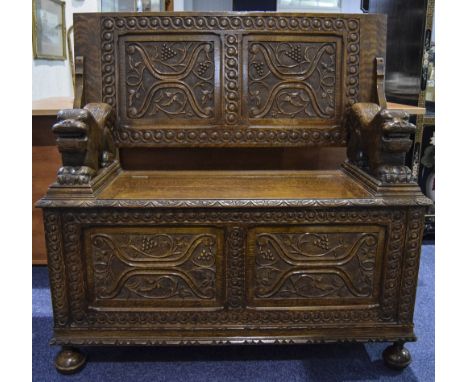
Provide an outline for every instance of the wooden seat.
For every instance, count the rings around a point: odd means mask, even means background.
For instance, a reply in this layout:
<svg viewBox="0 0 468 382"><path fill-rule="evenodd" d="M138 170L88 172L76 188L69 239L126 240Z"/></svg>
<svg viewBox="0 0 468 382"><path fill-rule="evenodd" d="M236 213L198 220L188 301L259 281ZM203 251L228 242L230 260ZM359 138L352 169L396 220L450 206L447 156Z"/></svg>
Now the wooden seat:
<svg viewBox="0 0 468 382"><path fill-rule="evenodd" d="M54 344L65 346L55 361L58 371L75 372L86 360L76 346L93 345L287 344L344 341L394 341L383 354L389 367L406 368L411 358L403 342L414 341L413 312L425 210L431 202L424 197L404 161L415 130L404 110L387 108L384 92L385 17L381 15L246 13L104 13L74 15L75 79L74 109L61 110L52 129L63 161L55 182L37 205L43 209L54 316ZM286 166L275 156L324 147L346 147L348 160L335 170L306 170L307 166ZM262 151L246 166L243 156ZM261 169L252 169L261 157ZM188 169L176 168L183 162Z"/></svg>
<svg viewBox="0 0 468 382"><path fill-rule="evenodd" d="M372 195L358 183L337 169L336 171L193 171L125 171L121 173L98 195L96 199L111 200L208 200L297 200L308 201L318 199L331 199L368 198Z"/></svg>

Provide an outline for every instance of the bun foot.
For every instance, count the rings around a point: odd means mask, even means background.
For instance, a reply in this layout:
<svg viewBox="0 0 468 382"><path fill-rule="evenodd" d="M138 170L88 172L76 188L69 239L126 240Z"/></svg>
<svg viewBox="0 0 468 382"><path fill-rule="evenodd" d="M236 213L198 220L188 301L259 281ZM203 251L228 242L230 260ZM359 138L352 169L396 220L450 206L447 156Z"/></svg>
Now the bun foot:
<svg viewBox="0 0 468 382"><path fill-rule="evenodd" d="M70 374L75 373L81 369L84 365L86 361L86 356L81 352L77 349L73 348L63 348L56 357L55 362L55 366L58 371L63 374Z"/></svg>
<svg viewBox="0 0 468 382"><path fill-rule="evenodd" d="M411 356L409 350L404 347L402 343L397 342L392 345L386 348L383 352L383 359L386 365L391 368L398 370L402 370L408 366L411 362Z"/></svg>

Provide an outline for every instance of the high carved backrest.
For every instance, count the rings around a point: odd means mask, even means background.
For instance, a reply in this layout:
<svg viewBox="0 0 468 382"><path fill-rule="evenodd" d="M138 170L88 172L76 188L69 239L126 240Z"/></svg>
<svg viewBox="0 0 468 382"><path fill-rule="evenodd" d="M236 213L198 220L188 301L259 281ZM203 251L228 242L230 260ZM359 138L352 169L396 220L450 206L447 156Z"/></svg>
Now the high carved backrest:
<svg viewBox="0 0 468 382"><path fill-rule="evenodd" d="M344 120L347 111L355 102L377 102L375 70L375 57L385 57L386 16L363 14L199 13L101 13L97 14L74 14L75 54L78 63L83 56L83 96L79 103L106 102L115 109L115 125L112 132L119 147L156 147L297 146L342 146L346 144Z"/></svg>

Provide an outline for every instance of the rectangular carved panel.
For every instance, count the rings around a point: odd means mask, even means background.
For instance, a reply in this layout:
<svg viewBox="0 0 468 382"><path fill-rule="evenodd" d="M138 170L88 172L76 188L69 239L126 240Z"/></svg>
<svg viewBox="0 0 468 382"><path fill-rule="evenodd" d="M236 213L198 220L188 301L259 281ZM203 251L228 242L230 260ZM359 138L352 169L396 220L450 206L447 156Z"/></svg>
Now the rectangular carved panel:
<svg viewBox="0 0 468 382"><path fill-rule="evenodd" d="M224 267L221 260L223 249L223 232L213 228L116 228L93 228L85 231L85 243L88 265L89 300L93 306L120 307L197 307L201 306L210 307L222 306Z"/></svg>
<svg viewBox="0 0 468 382"><path fill-rule="evenodd" d="M282 306L341 305L356 304L373 305L378 304L380 275L384 240L384 229L377 226L304 226L300 227L258 227L249 232L248 274L249 284L248 296L250 305L254 307Z"/></svg>
<svg viewBox="0 0 468 382"><path fill-rule="evenodd" d="M229 147L338 146L345 145L346 131L343 121L344 113L357 101L373 101L359 96L361 87L373 89L374 78L360 68L372 66L379 47L384 46L384 31L372 25L386 26L380 16L368 15L281 14L277 13L253 14L126 14L117 13L100 15L101 28L100 43L102 101L116 108L116 120L113 135L119 146L126 147ZM361 51L361 32L367 33L365 49ZM370 46L367 41L377 41Z"/></svg>
<svg viewBox="0 0 468 382"><path fill-rule="evenodd" d="M195 35L182 38L174 36L125 36L120 39L120 51L122 66L120 76L120 116L122 120L131 123L177 124L189 120L196 123L209 124L213 123L216 117L216 111L219 107L218 83L219 79L219 39L202 35Z"/></svg>
<svg viewBox="0 0 468 382"><path fill-rule="evenodd" d="M248 52L247 75L248 100L247 107L248 117L252 123L265 122L273 123L278 119L284 119L286 123L290 123L292 119L299 120L305 120L309 123L316 120L327 121L337 120L341 112L341 71L342 49L341 39L334 37L309 37L285 36L275 37L259 36L250 36L245 39L246 48Z"/></svg>
<svg viewBox="0 0 468 382"><path fill-rule="evenodd" d="M61 314L59 326L71 325L75 328L124 328L132 329L187 328L216 330L227 327L258 328L262 326L270 328L299 327L315 328L319 325L335 325L389 323L397 323L400 316L407 320L412 307L410 300L417 277L413 255L405 257L405 278L401 277L406 236L411 253L413 246L409 241L419 239L422 210L410 220L405 207L364 206L345 208L325 208L318 206L298 208L239 208L155 208L141 204L132 208L117 205L111 211L107 208L65 208L53 219L46 219L47 247L58 256L49 256L49 267L60 269L60 260L63 256L65 268L55 274L59 287L54 289L54 310ZM194 296L183 297L179 294L166 298L159 292L150 296L108 297L113 288L97 291L98 284L112 286L127 271L180 270L191 275L196 266L192 262L196 253L181 264L170 268L152 259L143 264L134 260L146 260L130 252L124 256L134 258L130 265L113 258L111 267L96 264L96 256L107 258L117 252L107 243L92 243L91 237L107 236L122 249L127 250L130 244L150 255L167 254L169 259L175 256L156 248L164 248L164 241L154 239L158 236L167 235L172 238L187 236L193 239L207 235L216 237L214 297L208 296L211 286L192 276L195 285L206 297ZM362 298L345 291L342 297L329 296L317 297L297 282L297 291L311 297L285 297L276 293L269 297L262 291L257 291L257 269L263 262L255 263L261 254L256 249L258 236L269 234L281 238L290 235L296 239L291 242L308 256L292 254L306 264L277 262L281 272L289 269L299 274L304 270L322 270L333 267L348 274L351 282ZM356 260L373 273L374 277L371 282L360 278ZM358 251L344 263L343 258L364 234L366 236ZM95 281L95 268L110 275L109 282ZM327 248L336 252L325 253L323 260L314 258L325 252ZM400 305L399 294L410 296ZM314 233L323 239L309 242ZM151 284L142 290L146 294L152 288ZM415 232L406 233L408 223ZM137 241L127 242L131 237L137 237ZM61 230L57 242L57 226ZM66 293L60 293L65 285Z"/></svg>

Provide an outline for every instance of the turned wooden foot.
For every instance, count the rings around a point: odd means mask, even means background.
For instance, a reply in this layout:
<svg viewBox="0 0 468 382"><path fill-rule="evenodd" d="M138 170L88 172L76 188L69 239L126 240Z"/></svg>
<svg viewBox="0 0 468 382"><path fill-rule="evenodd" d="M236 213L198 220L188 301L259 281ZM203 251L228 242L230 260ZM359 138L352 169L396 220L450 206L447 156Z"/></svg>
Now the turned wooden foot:
<svg viewBox="0 0 468 382"><path fill-rule="evenodd" d="M392 369L401 370L407 367L411 362L411 356L409 350L404 347L402 342L395 342L394 344L386 348L383 352L383 359L386 365Z"/></svg>
<svg viewBox="0 0 468 382"><path fill-rule="evenodd" d="M71 374L76 372L80 370L84 365L86 361L86 355L81 352L75 348L63 348L56 357L55 362L55 366L57 370L61 373L66 374Z"/></svg>

